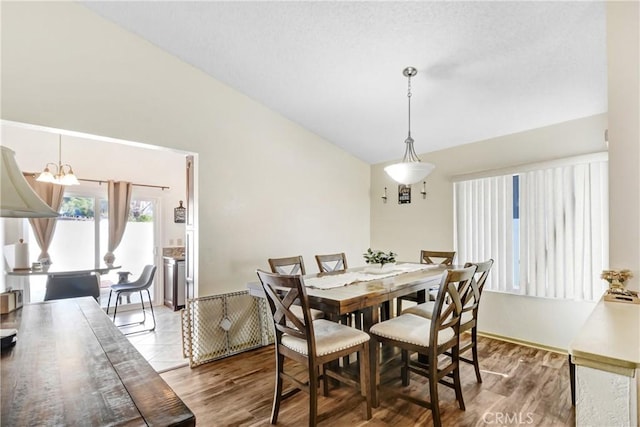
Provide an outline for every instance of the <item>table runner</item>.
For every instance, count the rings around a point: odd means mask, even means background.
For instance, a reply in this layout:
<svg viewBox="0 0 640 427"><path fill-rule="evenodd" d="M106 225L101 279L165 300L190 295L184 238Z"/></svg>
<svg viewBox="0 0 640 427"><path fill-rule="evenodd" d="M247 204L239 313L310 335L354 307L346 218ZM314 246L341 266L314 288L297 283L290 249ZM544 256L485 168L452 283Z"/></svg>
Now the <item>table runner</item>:
<svg viewBox="0 0 640 427"><path fill-rule="evenodd" d="M361 282L381 279L398 275L409 272L442 267L440 265L434 264L404 263L395 265L389 272L381 273L367 273L363 271L351 272L347 272L339 274L308 278L304 280L305 285L310 288L319 289L330 289L345 286L357 282Z"/></svg>

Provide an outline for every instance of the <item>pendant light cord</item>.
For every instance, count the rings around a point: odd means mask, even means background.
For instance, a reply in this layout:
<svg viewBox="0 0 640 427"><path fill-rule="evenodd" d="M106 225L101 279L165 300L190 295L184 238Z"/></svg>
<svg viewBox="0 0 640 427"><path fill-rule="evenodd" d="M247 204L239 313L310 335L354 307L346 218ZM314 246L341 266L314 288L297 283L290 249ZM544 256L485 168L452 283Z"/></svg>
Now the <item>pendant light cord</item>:
<svg viewBox="0 0 640 427"><path fill-rule="evenodd" d="M408 101L408 133L409 139L411 136L411 95L412 97L411 90L411 77L409 74L408 79L408 91L407 95Z"/></svg>

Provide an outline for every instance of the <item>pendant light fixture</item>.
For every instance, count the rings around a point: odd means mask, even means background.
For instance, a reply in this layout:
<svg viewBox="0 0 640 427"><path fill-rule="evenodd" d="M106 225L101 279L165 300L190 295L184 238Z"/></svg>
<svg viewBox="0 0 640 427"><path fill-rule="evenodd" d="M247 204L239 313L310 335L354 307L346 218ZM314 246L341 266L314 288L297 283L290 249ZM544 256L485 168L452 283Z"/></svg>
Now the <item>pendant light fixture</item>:
<svg viewBox="0 0 640 427"><path fill-rule="evenodd" d="M0 217L5 218L42 218L57 217L59 214L46 204L31 187L23 175L15 159L15 153L6 146L0 146L1 157L0 178Z"/></svg>
<svg viewBox="0 0 640 427"><path fill-rule="evenodd" d="M408 78L408 90L407 94L408 102L408 136L405 141L405 152L402 162L390 165L384 168L385 172L395 181L401 184L410 185L423 180L432 172L435 167L432 163L421 162L416 153L413 145L414 141L411 135L411 78L417 74L417 70L413 67L408 67L403 70L403 75Z"/></svg>
<svg viewBox="0 0 640 427"><path fill-rule="evenodd" d="M79 185L79 181L73 172L71 165L67 164L62 164L61 159L61 135L59 135L59 155L58 164L52 163L47 163L43 171L36 180L42 182L47 182L55 184L68 186L71 185ZM55 174L53 174L49 168L49 164L55 166Z"/></svg>

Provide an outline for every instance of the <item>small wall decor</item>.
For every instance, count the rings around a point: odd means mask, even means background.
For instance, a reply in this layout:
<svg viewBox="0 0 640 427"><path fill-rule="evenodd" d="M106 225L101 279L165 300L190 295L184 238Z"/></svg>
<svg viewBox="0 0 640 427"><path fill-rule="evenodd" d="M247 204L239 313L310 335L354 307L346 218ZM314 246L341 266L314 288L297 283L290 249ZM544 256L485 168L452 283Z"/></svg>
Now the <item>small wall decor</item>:
<svg viewBox="0 0 640 427"><path fill-rule="evenodd" d="M410 204L411 202L411 185L399 184L398 189L398 204Z"/></svg>
<svg viewBox="0 0 640 427"><path fill-rule="evenodd" d="M381 197L383 201L383 203L387 203L387 187L384 187L384 192L382 197Z"/></svg>
<svg viewBox="0 0 640 427"><path fill-rule="evenodd" d="M421 192L423 199L426 199L427 192L426 191L426 181L423 181L423 184Z"/></svg>
<svg viewBox="0 0 640 427"><path fill-rule="evenodd" d="M175 208L174 209L174 222L177 223L185 223L186 217L186 209L183 205L183 201L181 199L179 202L179 206Z"/></svg>

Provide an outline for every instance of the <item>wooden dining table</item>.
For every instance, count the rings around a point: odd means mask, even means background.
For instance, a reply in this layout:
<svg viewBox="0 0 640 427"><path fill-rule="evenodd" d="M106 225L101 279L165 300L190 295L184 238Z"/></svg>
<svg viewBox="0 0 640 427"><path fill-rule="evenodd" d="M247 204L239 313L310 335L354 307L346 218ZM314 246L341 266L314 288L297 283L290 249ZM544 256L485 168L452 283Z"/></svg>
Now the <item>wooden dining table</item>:
<svg viewBox="0 0 640 427"><path fill-rule="evenodd" d="M1 406L0 417L3 425L14 426L69 425L96 426L195 426L195 416L183 402L110 320L92 297L81 297L26 305L15 311L0 316L0 326L4 329L17 331L17 339L13 346L3 349L0 360L1 386Z"/></svg>
<svg viewBox="0 0 640 427"><path fill-rule="evenodd" d="M323 311L327 317L336 321L340 316L359 311L363 313L363 330L368 332L371 327L381 319L378 307L385 303L391 304L395 298L412 293L417 293L419 302L425 302L427 293L429 289L440 284L443 273L449 267L424 264L424 268L416 271L404 272L399 272L391 277L375 278L365 281L359 281L342 286L328 289L306 288L309 304L311 308ZM373 406L377 407L378 403L376 381L378 371L375 354L376 349L371 345L369 358L370 364L371 393ZM356 267L340 272L308 274L303 277L308 283L310 279L353 272L362 272L366 267ZM246 285L250 294L260 297L265 297L261 284L257 282L251 282Z"/></svg>

